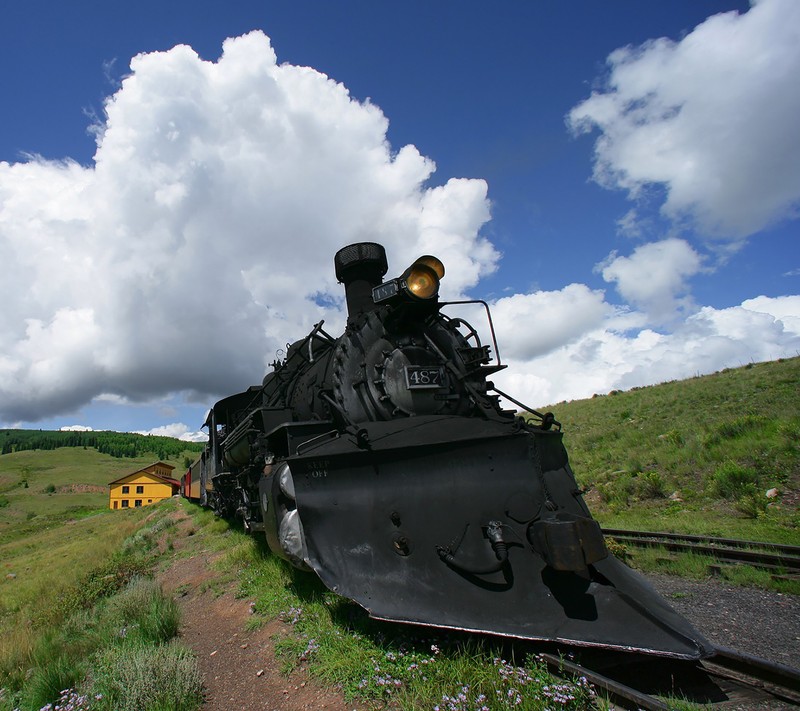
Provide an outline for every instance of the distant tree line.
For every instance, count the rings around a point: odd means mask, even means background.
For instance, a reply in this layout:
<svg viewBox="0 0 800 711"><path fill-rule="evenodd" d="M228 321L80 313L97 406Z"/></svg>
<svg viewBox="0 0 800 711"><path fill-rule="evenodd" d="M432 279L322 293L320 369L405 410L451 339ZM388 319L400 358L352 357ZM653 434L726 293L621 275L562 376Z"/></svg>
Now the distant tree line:
<svg viewBox="0 0 800 711"><path fill-rule="evenodd" d="M94 448L99 452L118 458L134 458L149 453L156 453L158 459L178 458L187 450L194 452L203 451L203 443L189 442L168 437L106 431L61 431L0 429L0 455L26 450L51 450L61 447L73 447Z"/></svg>

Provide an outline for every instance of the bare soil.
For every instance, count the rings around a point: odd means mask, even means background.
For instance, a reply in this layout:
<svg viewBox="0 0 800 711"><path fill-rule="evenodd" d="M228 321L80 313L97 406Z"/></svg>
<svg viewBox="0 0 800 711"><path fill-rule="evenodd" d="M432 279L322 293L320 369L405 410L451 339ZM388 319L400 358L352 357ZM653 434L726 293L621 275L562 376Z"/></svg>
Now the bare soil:
<svg viewBox="0 0 800 711"><path fill-rule="evenodd" d="M174 595L182 610L181 640L195 651L204 680L205 692L203 709L210 711L260 710L283 711L317 710L336 711L359 711L366 707L353 703L346 703L342 691L320 685L301 667L292 671L288 676L282 673L274 651L275 640L288 633L287 624L275 619L253 631L247 631L247 623L251 616L249 600L234 597L235 583L221 586L211 584L217 575L210 566L218 555L199 550L186 557L176 555L158 577L165 591ZM180 511L175 547L178 552L188 552L198 544L190 536L180 534L189 530L190 522L186 514Z"/></svg>

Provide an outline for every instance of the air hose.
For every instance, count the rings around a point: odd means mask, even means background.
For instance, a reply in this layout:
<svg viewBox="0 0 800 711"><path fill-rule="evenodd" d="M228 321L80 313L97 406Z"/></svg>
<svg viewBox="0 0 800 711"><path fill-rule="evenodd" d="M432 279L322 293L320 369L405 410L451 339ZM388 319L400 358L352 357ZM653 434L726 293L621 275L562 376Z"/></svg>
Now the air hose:
<svg viewBox="0 0 800 711"><path fill-rule="evenodd" d="M486 567L469 566L455 560L455 551L448 547L440 546L435 547L441 560L450 567L463 572L475 575L484 575L500 571L505 567L508 561L508 555L507 544L503 538L502 531L502 523L498 521L490 521L486 528L486 535L497 559L496 563Z"/></svg>

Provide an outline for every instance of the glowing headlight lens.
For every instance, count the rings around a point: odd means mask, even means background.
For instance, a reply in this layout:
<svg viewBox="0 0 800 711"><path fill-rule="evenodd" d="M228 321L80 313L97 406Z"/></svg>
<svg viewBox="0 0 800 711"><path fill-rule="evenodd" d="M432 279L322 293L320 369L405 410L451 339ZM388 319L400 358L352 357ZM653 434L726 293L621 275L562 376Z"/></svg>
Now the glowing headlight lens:
<svg viewBox="0 0 800 711"><path fill-rule="evenodd" d="M421 299L428 299L434 296L438 293L439 281L439 277L434 269L421 262L417 262L410 268L408 273L405 278L407 288L410 294Z"/></svg>

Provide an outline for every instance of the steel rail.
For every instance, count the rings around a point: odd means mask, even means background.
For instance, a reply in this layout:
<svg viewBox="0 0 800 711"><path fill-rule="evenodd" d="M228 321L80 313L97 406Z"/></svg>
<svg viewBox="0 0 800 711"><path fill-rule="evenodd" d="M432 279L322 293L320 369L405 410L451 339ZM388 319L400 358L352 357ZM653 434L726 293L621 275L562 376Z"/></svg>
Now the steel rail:
<svg viewBox="0 0 800 711"><path fill-rule="evenodd" d="M704 696L704 687L695 687L696 682L690 682L688 686L664 689L665 694L677 693L689 700L699 692L700 696L694 700L708 708L716 706L729 707L743 693L752 700L752 694L756 694L763 701L775 699L800 707L800 670L724 647L716 647L714 655L699 662L672 662L687 665L686 672L692 669L703 673L708 680L725 679L727 683L723 697L713 701ZM556 654L540 653L538 657L546 663L550 672L559 676L583 677L597 689L601 690L617 705L627 709L642 709L646 711L663 711L672 707L660 698L633 688L580 663L574 662ZM647 672L643 672L642 680L648 678ZM716 689L719 682L712 682Z"/></svg>
<svg viewBox="0 0 800 711"><path fill-rule="evenodd" d="M717 646L715 655L702 661L702 665L712 670L717 666L729 671L740 673L764 683L764 690L771 695L800 706L800 670L780 663L774 662L729 648Z"/></svg>
<svg viewBox="0 0 800 711"><path fill-rule="evenodd" d="M616 681L586 667L550 653L540 653L540 657L545 662L552 673L562 676L566 673L579 677L585 677L592 685L605 691L611 699L627 709L642 709L646 711L669 711L670 707L659 699Z"/></svg>
<svg viewBox="0 0 800 711"><path fill-rule="evenodd" d="M683 534L668 532L653 532L607 528L603 528L603 533L613 537L618 534L640 538L657 537L668 539L702 543L731 547L762 549L767 549L781 552L791 555L800 556L800 546L787 544L771 543L767 542L706 536L693 534Z"/></svg>
<svg viewBox="0 0 800 711"><path fill-rule="evenodd" d="M769 569L783 569L789 572L800 572L800 546L794 546L728 539L717 539L708 537L636 531L627 531L616 529L603 529L604 534L622 543L626 543L642 547L662 547L670 551L702 553L725 562L745 563L758 567Z"/></svg>

